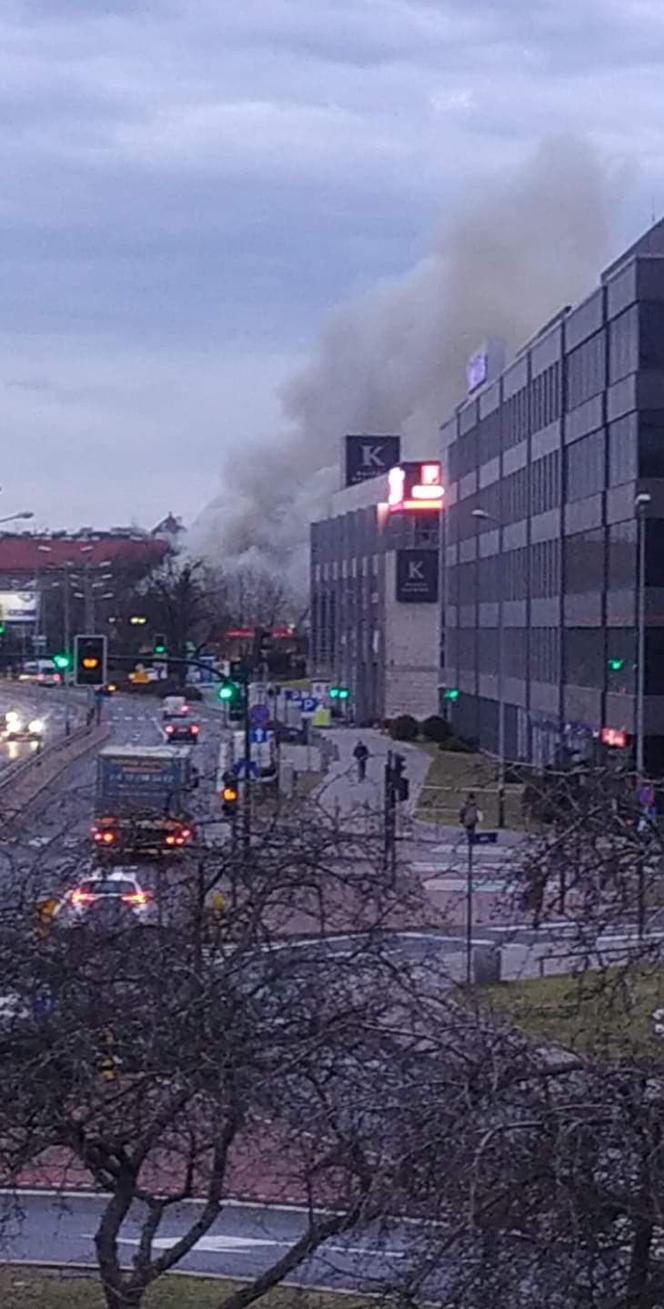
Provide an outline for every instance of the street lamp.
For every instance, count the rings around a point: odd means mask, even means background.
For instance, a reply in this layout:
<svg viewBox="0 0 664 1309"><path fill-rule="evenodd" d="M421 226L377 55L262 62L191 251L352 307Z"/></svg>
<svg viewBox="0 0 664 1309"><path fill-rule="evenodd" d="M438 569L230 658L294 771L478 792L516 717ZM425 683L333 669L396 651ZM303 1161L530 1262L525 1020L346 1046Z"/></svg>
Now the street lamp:
<svg viewBox="0 0 664 1309"><path fill-rule="evenodd" d="M645 548L645 513L652 500L650 493L640 493L635 497L634 506L637 520L638 562L637 642L636 724L636 770L638 779L642 780L644 773L644 718L645 684L645 566L646 559Z"/></svg>
<svg viewBox="0 0 664 1309"><path fill-rule="evenodd" d="M31 519L35 516L33 511L20 511L0 518L0 524L5 524L3 523L19 520L24 520Z"/></svg>
<svg viewBox="0 0 664 1309"><path fill-rule="evenodd" d="M505 710L504 683L504 614L502 592L502 585L499 596L499 634L498 667L498 828L504 828L505 822ZM487 511L481 508L476 508L471 511L471 515L477 522L485 521L494 522L499 530L500 525L497 519ZM479 550L477 556L478 577L479 575Z"/></svg>

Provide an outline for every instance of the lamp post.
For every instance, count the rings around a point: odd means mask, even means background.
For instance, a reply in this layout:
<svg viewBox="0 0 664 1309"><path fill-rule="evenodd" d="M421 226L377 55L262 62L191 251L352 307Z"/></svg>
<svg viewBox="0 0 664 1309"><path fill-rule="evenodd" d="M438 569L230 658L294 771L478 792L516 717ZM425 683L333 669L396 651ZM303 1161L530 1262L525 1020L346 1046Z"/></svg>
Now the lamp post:
<svg viewBox="0 0 664 1309"><path fill-rule="evenodd" d="M644 729L645 673L645 567L646 560L645 545L645 513L653 498L647 493L640 493L635 498L634 505L637 521L638 582L637 605L637 661L635 733L636 737L636 767L637 777L640 782L644 775Z"/></svg>
<svg viewBox="0 0 664 1309"><path fill-rule="evenodd" d="M501 585L499 598L498 667L498 828L504 828L505 824L505 709L504 686L504 611ZM500 530L500 525L495 517L487 511L479 507L471 511L471 515L477 522L484 521L494 522ZM477 562L479 572L479 547L478 545Z"/></svg>

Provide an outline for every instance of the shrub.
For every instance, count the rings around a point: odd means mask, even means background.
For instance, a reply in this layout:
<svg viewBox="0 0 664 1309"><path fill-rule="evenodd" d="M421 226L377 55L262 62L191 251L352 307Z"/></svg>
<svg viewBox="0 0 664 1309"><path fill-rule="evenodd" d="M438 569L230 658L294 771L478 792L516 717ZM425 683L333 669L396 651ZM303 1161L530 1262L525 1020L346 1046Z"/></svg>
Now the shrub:
<svg viewBox="0 0 664 1309"><path fill-rule="evenodd" d="M391 720L389 727L389 734L393 740L410 741L416 740L419 732L419 725L416 719L412 715L406 714L398 716Z"/></svg>
<svg viewBox="0 0 664 1309"><path fill-rule="evenodd" d="M445 719L439 715L431 715L420 723L420 734L428 741L441 743L447 740L452 734L451 728Z"/></svg>
<svg viewBox="0 0 664 1309"><path fill-rule="evenodd" d="M455 736L450 736L441 747L444 752L464 753L474 753L473 747L465 741Z"/></svg>

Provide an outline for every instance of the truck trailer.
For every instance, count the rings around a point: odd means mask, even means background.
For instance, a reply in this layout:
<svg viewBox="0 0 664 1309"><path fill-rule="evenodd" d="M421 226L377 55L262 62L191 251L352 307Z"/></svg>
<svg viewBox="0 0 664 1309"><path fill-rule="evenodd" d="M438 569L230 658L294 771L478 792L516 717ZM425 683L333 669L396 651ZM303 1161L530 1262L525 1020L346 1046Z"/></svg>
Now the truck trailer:
<svg viewBox="0 0 664 1309"><path fill-rule="evenodd" d="M166 746L106 746L98 755L95 806L91 835L96 848L106 854L144 853L164 855L182 852L194 840L194 829L190 811L191 794L198 781L190 750Z"/></svg>

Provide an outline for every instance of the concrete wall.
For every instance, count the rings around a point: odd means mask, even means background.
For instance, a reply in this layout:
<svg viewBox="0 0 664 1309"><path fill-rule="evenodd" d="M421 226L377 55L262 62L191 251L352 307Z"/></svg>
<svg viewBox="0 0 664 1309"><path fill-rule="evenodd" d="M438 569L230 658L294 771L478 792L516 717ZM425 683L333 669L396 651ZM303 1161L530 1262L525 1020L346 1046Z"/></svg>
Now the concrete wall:
<svg viewBox="0 0 664 1309"><path fill-rule="evenodd" d="M420 718L438 712L438 689L439 675L438 658L440 609L437 603L414 604L397 602L396 597L396 552L390 550L385 557L385 717L389 718L401 713L408 713Z"/></svg>

